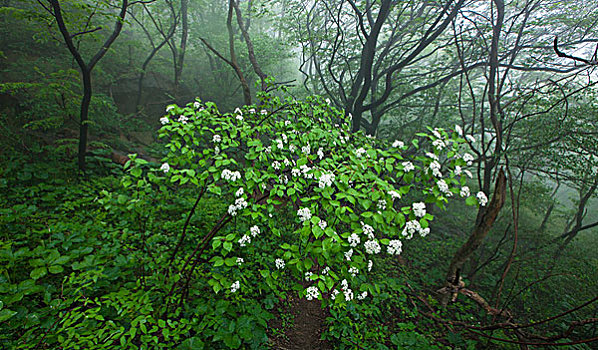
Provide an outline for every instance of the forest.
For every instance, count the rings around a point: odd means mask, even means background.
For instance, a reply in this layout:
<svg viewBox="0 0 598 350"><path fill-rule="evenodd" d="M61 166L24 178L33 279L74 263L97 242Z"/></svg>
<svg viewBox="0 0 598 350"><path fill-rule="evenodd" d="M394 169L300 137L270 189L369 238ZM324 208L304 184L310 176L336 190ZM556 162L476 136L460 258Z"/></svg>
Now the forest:
<svg viewBox="0 0 598 350"><path fill-rule="evenodd" d="M598 4L587 0L0 0L0 349L379 349L569 349L590 350L598 347Z"/></svg>

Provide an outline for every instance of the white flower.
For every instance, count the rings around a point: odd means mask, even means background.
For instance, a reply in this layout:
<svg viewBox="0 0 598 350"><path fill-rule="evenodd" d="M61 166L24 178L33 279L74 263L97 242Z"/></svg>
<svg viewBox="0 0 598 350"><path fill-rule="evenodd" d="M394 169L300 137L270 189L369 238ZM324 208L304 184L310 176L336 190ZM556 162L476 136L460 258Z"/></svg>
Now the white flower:
<svg viewBox="0 0 598 350"><path fill-rule="evenodd" d="M217 134L213 135L213 137L212 141L215 143L221 142L221 136L219 135L215 135Z"/></svg>
<svg viewBox="0 0 598 350"><path fill-rule="evenodd" d="M239 197L243 195L244 191L242 187L241 186L235 194L236 197Z"/></svg>
<svg viewBox="0 0 598 350"><path fill-rule="evenodd" d="M469 178L473 178L473 177L472 173L468 170L463 170L463 171Z"/></svg>
<svg viewBox="0 0 598 350"><path fill-rule="evenodd" d="M168 173L170 169L170 165L167 163L163 163L160 168L164 173Z"/></svg>
<svg viewBox="0 0 598 350"><path fill-rule="evenodd" d="M406 173L410 172L411 171L415 170L415 168L413 164L411 162L407 161L406 162L402 162L402 166L404 167L403 171Z"/></svg>
<svg viewBox="0 0 598 350"><path fill-rule="evenodd" d="M468 166L471 166L473 163L474 157L470 154L469 153L465 153L462 158L466 162Z"/></svg>
<svg viewBox="0 0 598 350"><path fill-rule="evenodd" d="M310 146L309 144L307 145L302 147L301 149L302 153L306 154L304 155L309 155L311 150L310 151Z"/></svg>
<svg viewBox="0 0 598 350"><path fill-rule="evenodd" d="M236 262L239 266L243 264L244 263L244 259L240 257L239 256L236 260Z"/></svg>
<svg viewBox="0 0 598 350"><path fill-rule="evenodd" d="M351 275L353 277L357 277L355 276L359 273L359 269L355 267L351 267L348 271Z"/></svg>
<svg viewBox="0 0 598 350"><path fill-rule="evenodd" d="M363 292L360 294L359 294L357 298L360 300L363 300L367 297L368 293L369 292L365 291Z"/></svg>
<svg viewBox="0 0 598 350"><path fill-rule="evenodd" d="M319 188L323 188L331 186L335 179L335 175L332 173L322 173L319 180Z"/></svg>
<svg viewBox="0 0 598 350"><path fill-rule="evenodd" d="M370 272L371 271L373 266L373 262L372 260L368 260L368 272Z"/></svg>
<svg viewBox="0 0 598 350"><path fill-rule="evenodd" d="M305 280L308 281L310 280L310 278L313 274L313 272L309 271L305 273Z"/></svg>
<svg viewBox="0 0 598 350"><path fill-rule="evenodd" d="M260 113L262 115L267 115L268 114L267 110L261 110Z"/></svg>
<svg viewBox="0 0 598 350"><path fill-rule="evenodd" d="M441 166L439 162L435 160L430 164L429 169L433 171L432 172L435 177L442 177L442 173L440 171Z"/></svg>
<svg viewBox="0 0 598 350"><path fill-rule="evenodd" d="M449 187L446 182L442 179L437 182L437 185L440 191L448 197L450 197L453 195L451 191L450 193Z"/></svg>
<svg viewBox="0 0 598 350"><path fill-rule="evenodd" d="M385 210L386 208L386 200L382 199L380 201L379 199L377 206L379 210Z"/></svg>
<svg viewBox="0 0 598 350"><path fill-rule="evenodd" d="M248 205L248 204L245 199L241 197L242 198L237 198L234 204L229 205L228 212L231 216L236 216L238 210L240 210L245 209Z"/></svg>
<svg viewBox="0 0 598 350"><path fill-rule="evenodd" d="M279 170L281 166L280 162L276 161L274 161L273 163L272 161L272 166L274 170Z"/></svg>
<svg viewBox="0 0 598 350"><path fill-rule="evenodd" d="M186 124L188 120L188 118L186 116L182 115L180 115L178 119L178 123L179 122L183 124Z"/></svg>
<svg viewBox="0 0 598 350"><path fill-rule="evenodd" d="M351 261L351 258L353 254L353 249L351 248L350 250L344 253L345 258L347 261Z"/></svg>
<svg viewBox="0 0 598 350"><path fill-rule="evenodd" d="M285 263L283 259L282 259L279 258L275 260L276 268L279 269L283 269L285 267Z"/></svg>
<svg viewBox="0 0 598 350"><path fill-rule="evenodd" d="M235 282L231 284L230 289L231 293L235 293L240 287L240 283L238 280L236 281Z"/></svg>
<svg viewBox="0 0 598 350"><path fill-rule="evenodd" d="M172 111L175 107L174 105L170 105L166 107L166 112L168 112Z"/></svg>
<svg viewBox="0 0 598 350"><path fill-rule="evenodd" d="M306 207L304 208L299 209L297 213L301 222L304 222L310 220L312 216L309 208Z"/></svg>
<svg viewBox="0 0 598 350"><path fill-rule="evenodd" d="M331 104L331 100L328 98L326 98L325 101L329 106Z"/></svg>
<svg viewBox="0 0 598 350"><path fill-rule="evenodd" d="M241 109L237 107L234 111L234 114L237 114L242 115L242 113Z"/></svg>
<svg viewBox="0 0 598 350"><path fill-rule="evenodd" d="M308 179L314 178L312 173L309 173L312 169L306 165L305 164L300 167L300 168L304 176Z"/></svg>
<svg viewBox="0 0 598 350"><path fill-rule="evenodd" d="M255 225L250 228L250 233L252 237L256 237L259 233L260 235L260 230L258 226L256 225Z"/></svg>
<svg viewBox="0 0 598 350"><path fill-rule="evenodd" d="M421 217L420 218L426 215L426 207L425 203L421 202L417 202L419 203L413 203L412 207L414 215L417 217Z"/></svg>
<svg viewBox="0 0 598 350"><path fill-rule="evenodd" d="M480 205L480 206L484 206L487 204L488 200L488 199L484 192L480 191L481 192L478 192L476 196Z"/></svg>
<svg viewBox="0 0 598 350"><path fill-rule="evenodd" d="M198 102L194 102L193 106L194 106L195 109L199 109L201 106L202 105Z"/></svg>
<svg viewBox="0 0 598 350"><path fill-rule="evenodd" d="M365 149L361 147L362 148L357 149L355 152L356 156L359 157L360 157L367 153Z"/></svg>
<svg viewBox="0 0 598 350"><path fill-rule="evenodd" d="M318 298L320 294L318 288L315 286L311 286L306 289L306 299L311 301Z"/></svg>
<svg viewBox="0 0 598 350"><path fill-rule="evenodd" d="M288 146L290 152L293 153L295 152L296 148L296 146L294 144L290 144L289 147Z"/></svg>
<svg viewBox="0 0 598 350"><path fill-rule="evenodd" d="M401 254L402 250L402 242L399 240L390 240L387 249L388 254L393 255L397 255Z"/></svg>
<svg viewBox="0 0 598 350"><path fill-rule="evenodd" d="M275 142L278 149L282 150L284 148L284 144L282 140L280 139L276 139Z"/></svg>
<svg viewBox="0 0 598 350"><path fill-rule="evenodd" d="M239 114L240 115L236 115L235 119L239 121L243 121L243 116Z"/></svg>
<svg viewBox="0 0 598 350"><path fill-rule="evenodd" d="M396 140L395 140L392 145L392 147L399 148L400 148L404 147L404 143L402 141Z"/></svg>
<svg viewBox="0 0 598 350"><path fill-rule="evenodd" d="M352 233L348 238L349 245L352 247L356 247L360 242L360 238L359 237L356 233Z"/></svg>
<svg viewBox="0 0 598 350"><path fill-rule="evenodd" d="M241 175L239 171L235 171L233 172L227 169L224 169L221 174L221 177L228 181L233 182L241 178Z"/></svg>
<svg viewBox="0 0 598 350"><path fill-rule="evenodd" d="M393 200L398 199L402 198L401 197L400 193L399 193L396 191L392 190L387 193L392 197Z"/></svg>
<svg viewBox="0 0 598 350"><path fill-rule="evenodd" d="M336 297L339 293L340 292L336 289L334 289L331 293L331 299L334 300L336 299Z"/></svg>
<svg viewBox="0 0 598 350"><path fill-rule="evenodd" d="M416 220L412 220L407 222L403 231L402 230L402 235L408 239L411 239L413 236L413 234L420 232L422 228L421 227L420 223Z"/></svg>
<svg viewBox="0 0 598 350"><path fill-rule="evenodd" d="M217 145L214 149L215 156L216 154L217 156L220 152L220 149Z"/></svg>
<svg viewBox="0 0 598 350"><path fill-rule="evenodd" d="M463 135L463 131L461 127L459 125L455 125L455 130L459 136L462 136Z"/></svg>
<svg viewBox="0 0 598 350"><path fill-rule="evenodd" d="M460 191L460 196L464 198L470 196L470 190L468 186L463 186Z"/></svg>
<svg viewBox="0 0 598 350"><path fill-rule="evenodd" d="M165 117L163 117L159 119L161 120L160 121L162 125L164 125L168 123L169 123L169 118Z"/></svg>
<svg viewBox="0 0 598 350"><path fill-rule="evenodd" d="M241 247L245 247L247 244L251 243L251 237L247 235L245 235L240 239L238 240L238 244L239 243Z"/></svg>
<svg viewBox="0 0 598 350"><path fill-rule="evenodd" d="M459 166L455 166L454 174L458 176L462 173L462 168Z"/></svg>
<svg viewBox="0 0 598 350"><path fill-rule="evenodd" d="M419 231L421 237L423 237L427 236L430 232L430 228L428 226L427 228L421 229L420 232Z"/></svg>
<svg viewBox="0 0 598 350"><path fill-rule="evenodd" d="M322 148L319 148L317 152L317 156L318 156L320 160L324 157L324 154Z"/></svg>
<svg viewBox="0 0 598 350"><path fill-rule="evenodd" d="M427 152L426 151L426 155L427 157L432 159L436 161L440 161L439 160L438 156L433 153Z"/></svg>
<svg viewBox="0 0 598 350"><path fill-rule="evenodd" d="M381 249L381 248L377 240L369 240L364 243L364 246L367 254L376 254L380 253Z"/></svg>
<svg viewBox="0 0 598 350"><path fill-rule="evenodd" d="M288 141L288 136L287 138L286 134L281 134L282 139L284 143L287 143Z"/></svg>
<svg viewBox="0 0 598 350"><path fill-rule="evenodd" d="M342 290L346 301L349 301L353 299L353 293L351 289L349 288L348 283L346 279L344 279L341 283L341 290Z"/></svg>
<svg viewBox="0 0 598 350"><path fill-rule="evenodd" d="M330 269L327 265L322 271L322 275L327 275L329 273Z"/></svg>
<svg viewBox="0 0 598 350"><path fill-rule="evenodd" d="M437 150L441 150L446 147L446 145L442 140L438 139L432 142L432 144Z"/></svg>
<svg viewBox="0 0 598 350"><path fill-rule="evenodd" d="M256 113L256 110L254 108L250 108L249 111L249 113L253 113L252 114Z"/></svg>
<svg viewBox="0 0 598 350"><path fill-rule="evenodd" d="M288 120L287 119L284 123L285 126L289 126L291 123L292 122Z"/></svg>
<svg viewBox="0 0 598 350"><path fill-rule="evenodd" d="M475 143L476 141L475 137L471 135L466 135L466 139L471 143Z"/></svg>
<svg viewBox="0 0 598 350"><path fill-rule="evenodd" d="M291 171L292 176L295 177L299 176L301 173L301 171L299 169L295 168L294 167Z"/></svg>
<svg viewBox="0 0 598 350"><path fill-rule="evenodd" d="M362 222L361 222L363 233L371 240L373 240L375 236L374 235L374 231L373 227L367 224L365 224Z"/></svg>
<svg viewBox="0 0 598 350"><path fill-rule="evenodd" d="M324 230L327 226L327 222L325 220L321 220L318 224L321 229Z"/></svg>

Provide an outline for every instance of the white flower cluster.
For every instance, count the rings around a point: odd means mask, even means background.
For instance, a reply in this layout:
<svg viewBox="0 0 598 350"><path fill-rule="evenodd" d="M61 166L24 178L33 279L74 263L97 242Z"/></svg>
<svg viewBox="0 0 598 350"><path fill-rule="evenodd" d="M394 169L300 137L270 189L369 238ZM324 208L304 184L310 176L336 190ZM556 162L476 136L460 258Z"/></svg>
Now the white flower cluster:
<svg viewBox="0 0 598 350"><path fill-rule="evenodd" d="M353 249L351 248L350 250L344 253L344 255L347 261L351 261L351 258L353 254Z"/></svg>
<svg viewBox="0 0 598 350"><path fill-rule="evenodd" d="M299 209L297 213L301 222L304 222L310 220L312 216L309 208L306 207L304 208Z"/></svg>
<svg viewBox="0 0 598 350"><path fill-rule="evenodd" d="M364 148L360 148L356 150L355 153L357 157L360 157L367 153L365 149Z"/></svg>
<svg viewBox="0 0 598 350"><path fill-rule="evenodd" d="M438 139L432 142L432 144L436 149L440 151L446 147L446 145L442 140Z"/></svg>
<svg viewBox="0 0 598 350"><path fill-rule="evenodd" d="M164 125L168 123L169 123L169 119L167 117L163 117L159 119L161 120L160 121L162 125Z"/></svg>
<svg viewBox="0 0 598 350"><path fill-rule="evenodd" d="M311 280L311 276L313 276L313 272L309 271L305 273L305 280L307 281Z"/></svg>
<svg viewBox="0 0 598 350"><path fill-rule="evenodd" d="M275 142L278 149L281 150L284 148L284 144L282 140L280 139L276 139Z"/></svg>
<svg viewBox="0 0 598 350"><path fill-rule="evenodd" d="M356 247L360 242L360 238L359 237L356 233L352 233L348 238L349 245L352 247Z"/></svg>
<svg viewBox="0 0 598 350"><path fill-rule="evenodd" d="M363 300L367 297L368 293L369 292L365 291L363 292L357 296L358 301L359 300Z"/></svg>
<svg viewBox="0 0 598 350"><path fill-rule="evenodd" d="M435 177L442 177L442 173L440 171L441 166L439 162L435 160L430 164L430 166L429 167Z"/></svg>
<svg viewBox="0 0 598 350"><path fill-rule="evenodd" d="M399 148L400 148L404 147L404 143L402 141L396 140L395 140L392 145L392 147Z"/></svg>
<svg viewBox="0 0 598 350"><path fill-rule="evenodd" d="M310 301L318 298L320 294L318 288L315 286L311 286L306 289L306 299Z"/></svg>
<svg viewBox="0 0 598 350"><path fill-rule="evenodd" d="M403 231L402 230L402 235L408 239L411 239L415 233L419 233L422 237L425 237L428 233L429 235L430 229L428 228L422 228L418 220L413 220L407 222Z"/></svg>
<svg viewBox="0 0 598 350"><path fill-rule="evenodd" d="M193 105L195 109L199 109L201 106L201 104L200 103L196 101Z"/></svg>
<svg viewBox="0 0 598 350"><path fill-rule="evenodd" d="M301 149L302 153L306 154L304 155L309 155L311 151L309 143L308 145L302 147Z"/></svg>
<svg viewBox="0 0 598 350"><path fill-rule="evenodd" d="M233 182L241 178L241 175L239 171L234 171L234 172L227 169L224 169L221 174L221 177L228 181Z"/></svg>
<svg viewBox="0 0 598 350"><path fill-rule="evenodd" d="M243 187L240 187L235 194L236 197L239 197L243 195L244 191Z"/></svg>
<svg viewBox="0 0 598 350"><path fill-rule="evenodd" d="M183 124L186 124L188 120L188 118L186 116L182 115L180 115L178 119L178 123L179 122Z"/></svg>
<svg viewBox="0 0 598 350"><path fill-rule="evenodd" d="M371 240L372 240L375 238L374 234L374 230L372 226L369 225L362 222L361 223L362 229L364 234Z"/></svg>
<svg viewBox="0 0 598 350"><path fill-rule="evenodd" d="M353 293L351 289L349 288L348 283L346 279L344 279L341 283L341 290L343 293L346 301L349 301L353 299Z"/></svg>
<svg viewBox="0 0 598 350"><path fill-rule="evenodd" d="M276 161L272 162L272 168L275 170L279 170L281 166L280 162Z"/></svg>
<svg viewBox="0 0 598 350"><path fill-rule="evenodd" d="M417 202L419 203L413 203L412 208L413 212L415 216L421 218L426 215L426 207L425 203L421 202Z"/></svg>
<svg viewBox="0 0 598 350"><path fill-rule="evenodd" d="M467 153L465 153L462 158L467 164L469 166L471 166L473 163L474 158L471 154Z"/></svg>
<svg viewBox="0 0 598 350"><path fill-rule="evenodd" d="M396 191L392 190L387 193L392 197L393 200L398 199L402 198L401 197L400 193L399 193Z"/></svg>
<svg viewBox="0 0 598 350"><path fill-rule="evenodd" d="M403 170L406 174L407 173L411 171L415 170L415 168L413 164L411 162L407 161L406 162L402 162Z"/></svg>
<svg viewBox="0 0 598 350"><path fill-rule="evenodd" d="M251 237L248 235L243 235L243 237L242 238L238 240L238 244L239 243L241 247L245 247L247 244L251 243Z"/></svg>
<svg viewBox="0 0 598 350"><path fill-rule="evenodd" d="M438 138L442 138L442 135L439 133L438 128L435 128L432 132L435 137Z"/></svg>
<svg viewBox="0 0 598 350"><path fill-rule="evenodd" d="M376 254L380 253L381 249L381 248L377 240L369 240L364 243L364 246L367 254Z"/></svg>
<svg viewBox="0 0 598 350"><path fill-rule="evenodd" d="M402 251L402 242L399 240L390 240L387 248L387 252L392 255L400 255Z"/></svg>
<svg viewBox="0 0 598 350"><path fill-rule="evenodd" d="M455 125L455 127L454 128L458 135L461 136L463 135L463 131L461 127L459 125Z"/></svg>
<svg viewBox="0 0 598 350"><path fill-rule="evenodd" d="M282 259L279 258L275 260L276 268L279 269L283 269L285 267L285 263L283 259Z"/></svg>
<svg viewBox="0 0 598 350"><path fill-rule="evenodd" d="M313 169L306 165L301 165L300 168L302 172L306 179L312 179L314 174L309 172Z"/></svg>
<svg viewBox="0 0 598 350"><path fill-rule="evenodd" d="M163 163L160 168L160 170L164 172L164 173L168 173L170 169L170 165L167 163Z"/></svg>
<svg viewBox="0 0 598 350"><path fill-rule="evenodd" d="M457 177L458 176L462 173L462 168L459 166L455 166L454 173Z"/></svg>
<svg viewBox="0 0 598 350"><path fill-rule="evenodd" d="M235 203L230 205L228 209L228 213L232 216L236 216L238 211L246 208L248 205L247 201L243 198L236 198Z"/></svg>
<svg viewBox="0 0 598 350"><path fill-rule="evenodd" d="M352 277L357 277L355 276L359 273L359 269L355 267L350 267L352 268L349 268L348 272L350 273Z"/></svg>
<svg viewBox="0 0 598 350"><path fill-rule="evenodd" d="M236 262L240 267L244 262L244 259L240 257L237 257Z"/></svg>
<svg viewBox="0 0 598 350"><path fill-rule="evenodd" d="M378 201L377 206L380 211L385 210L386 208L386 204L387 206L386 200L382 199Z"/></svg>
<svg viewBox="0 0 598 350"><path fill-rule="evenodd" d="M252 237L255 237L260 234L260 230L258 226L256 225L255 225L250 228L250 233Z"/></svg>
<svg viewBox="0 0 598 350"><path fill-rule="evenodd" d="M368 260L368 272L370 272L371 271L373 266L373 262L372 260Z"/></svg>
<svg viewBox="0 0 598 350"><path fill-rule="evenodd" d="M448 184L442 179L437 182L437 185L441 193L442 193L448 197L451 197L453 194L454 193L450 192Z"/></svg>
<svg viewBox="0 0 598 350"><path fill-rule="evenodd" d="M213 136L212 140L214 143L218 143L221 142L221 136L216 134L214 135Z"/></svg>
<svg viewBox="0 0 598 350"><path fill-rule="evenodd" d="M318 224L321 229L324 230L327 226L327 222L325 220L321 220Z"/></svg>
<svg viewBox="0 0 598 350"><path fill-rule="evenodd" d="M427 157L432 159L436 161L439 161L439 159L437 155L433 153L427 152L425 154Z"/></svg>
<svg viewBox="0 0 598 350"><path fill-rule="evenodd" d="M480 191L481 192L478 192L476 196L480 205L480 206L484 206L487 204L488 200L488 199L484 192Z"/></svg>
<svg viewBox="0 0 598 350"><path fill-rule="evenodd" d="M330 186L332 186L332 184L335 180L335 175L332 173L324 173L320 176L319 183L319 188L324 188Z"/></svg>
<svg viewBox="0 0 598 350"><path fill-rule="evenodd" d="M323 149L320 147L317 152L317 155L320 160L324 158L324 156Z"/></svg>
<svg viewBox="0 0 598 350"><path fill-rule="evenodd" d="M175 105L170 105L166 107L166 111L167 113L172 111L175 107Z"/></svg>
<svg viewBox="0 0 598 350"><path fill-rule="evenodd" d="M238 280L236 281L235 282L231 284L230 289L231 293L235 293L240 287L240 283Z"/></svg>
<svg viewBox="0 0 598 350"><path fill-rule="evenodd" d="M468 186L463 186L460 191L460 196L464 198L471 196L470 195L470 190Z"/></svg>
<svg viewBox="0 0 598 350"><path fill-rule="evenodd" d="M327 266L322 270L321 274L323 275L327 275L330 271L330 267Z"/></svg>

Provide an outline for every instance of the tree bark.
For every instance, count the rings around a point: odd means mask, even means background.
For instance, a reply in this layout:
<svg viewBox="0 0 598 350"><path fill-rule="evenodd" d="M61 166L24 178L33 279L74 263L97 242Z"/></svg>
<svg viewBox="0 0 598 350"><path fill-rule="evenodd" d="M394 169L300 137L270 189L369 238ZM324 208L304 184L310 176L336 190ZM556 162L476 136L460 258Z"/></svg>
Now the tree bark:
<svg viewBox="0 0 598 350"><path fill-rule="evenodd" d="M466 243L461 246L453 258L449 266L445 284L448 289L452 289L454 282L458 283L458 276L464 264L481 244L493 225L498 215L504 204L506 197L506 177L502 168L500 170L495 185L493 197L487 208L480 208L480 219ZM441 302L443 306L447 305L450 298L450 294L446 293L441 295Z"/></svg>

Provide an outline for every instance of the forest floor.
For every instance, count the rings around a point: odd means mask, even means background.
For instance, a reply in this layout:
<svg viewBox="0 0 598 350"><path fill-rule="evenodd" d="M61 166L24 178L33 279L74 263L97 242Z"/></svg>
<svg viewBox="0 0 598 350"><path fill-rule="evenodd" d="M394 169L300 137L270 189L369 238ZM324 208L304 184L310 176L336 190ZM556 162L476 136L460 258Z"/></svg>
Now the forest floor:
<svg viewBox="0 0 598 350"><path fill-rule="evenodd" d="M328 350L333 348L327 341L321 339L321 335L325 327L326 312L321 307L319 301L311 301L301 298L292 298L282 303L282 305L275 314L275 318L270 321L269 328L274 331L270 339L272 349L281 350Z"/></svg>

